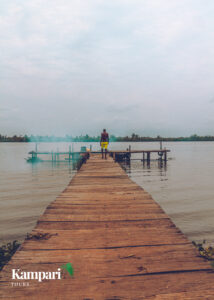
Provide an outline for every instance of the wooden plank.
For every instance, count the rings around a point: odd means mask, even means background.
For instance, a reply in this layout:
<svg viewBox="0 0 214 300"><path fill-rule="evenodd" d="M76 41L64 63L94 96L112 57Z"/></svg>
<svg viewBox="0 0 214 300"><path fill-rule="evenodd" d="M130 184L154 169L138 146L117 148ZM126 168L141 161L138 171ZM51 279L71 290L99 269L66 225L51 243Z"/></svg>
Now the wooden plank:
<svg viewBox="0 0 214 300"><path fill-rule="evenodd" d="M87 205L79 205L77 206L73 205L68 207L68 206L64 207L64 208L57 206L50 207L45 211L44 215L59 215L59 214L63 216L68 214L79 215L86 214L91 215L92 214L98 215L96 214L103 215L112 215L117 214L118 210L120 210L121 214L125 215L126 214L142 214L142 212L147 213L162 213L163 211L161 208L154 204L144 205L139 205L136 207L134 207L130 205L125 206L123 205L116 205L109 208L105 203L103 206L98 206L98 207L94 205L93 206Z"/></svg>
<svg viewBox="0 0 214 300"><path fill-rule="evenodd" d="M133 227L134 228L152 228L157 227L162 228L163 231L165 231L165 228L171 227L175 227L175 225L171 222L169 218L164 218L164 219L142 220L133 220L129 222L125 221L94 221L90 222L74 221L76 222L68 221L38 221L36 228L36 229L41 230L53 230L51 229L58 230L63 230L84 229L109 228Z"/></svg>
<svg viewBox="0 0 214 300"><path fill-rule="evenodd" d="M118 215L120 214L112 215L104 215L106 214L100 215L101 214L96 215L91 214L85 215L86 214L78 215L72 215L74 214L68 215L58 215L60 216L53 214L54 215L48 214L43 214L39 219L39 221L86 221L90 222L93 221L123 221L121 220L128 221L138 220L151 219L164 219L169 217L165 215L165 214L161 212L162 213L148 213L134 214L130 214Z"/></svg>
<svg viewBox="0 0 214 300"><path fill-rule="evenodd" d="M123 228L114 228L90 229L92 230L87 229L73 230L70 232L67 230L61 230L57 232L49 230L48 232L53 235L47 240L29 240L22 245L22 249L63 249L98 248L121 247L153 245L189 243L176 227L172 228L168 228L167 235L164 231L157 228L141 228L125 227ZM35 230L34 233L35 233L44 231Z"/></svg>

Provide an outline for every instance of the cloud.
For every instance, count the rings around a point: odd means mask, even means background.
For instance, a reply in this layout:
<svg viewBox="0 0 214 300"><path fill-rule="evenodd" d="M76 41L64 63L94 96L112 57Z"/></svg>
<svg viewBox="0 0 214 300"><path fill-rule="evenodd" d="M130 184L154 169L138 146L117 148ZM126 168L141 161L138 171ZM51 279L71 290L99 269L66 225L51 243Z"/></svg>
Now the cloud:
<svg viewBox="0 0 214 300"><path fill-rule="evenodd" d="M83 133L87 131L95 132L103 126L102 122L111 127L121 134L125 131L146 128L148 133L150 127L153 134L155 130L166 132L166 128L171 128L171 131L185 133L192 124L197 127L193 132L212 130L204 122L204 118L212 118L213 109L204 107L204 99L209 99L213 91L214 63L213 50L214 46L213 31L213 21L214 1L208 0L205 5L199 0L164 0L112 0L108 1L100 0L81 1L77 0L22 0L18 2L9 0L0 3L0 41L1 45L0 80L0 108L5 106L19 108L19 114L11 110L0 112L5 115L0 120L1 130L7 133L11 132L18 133L24 130L47 134L51 131L62 133ZM12 120L16 114L20 118L18 123ZM7 117L10 121L6 122Z"/></svg>

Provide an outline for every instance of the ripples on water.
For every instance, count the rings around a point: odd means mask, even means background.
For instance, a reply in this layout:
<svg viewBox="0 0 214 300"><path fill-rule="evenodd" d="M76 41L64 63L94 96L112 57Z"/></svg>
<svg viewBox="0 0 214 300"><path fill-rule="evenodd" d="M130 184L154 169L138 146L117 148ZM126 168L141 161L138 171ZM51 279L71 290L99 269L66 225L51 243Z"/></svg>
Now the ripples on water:
<svg viewBox="0 0 214 300"><path fill-rule="evenodd" d="M208 243L214 244L214 186L213 182L214 160L214 142L187 142L185 143L165 143L164 147L169 148L171 152L166 166L160 167L157 161L152 161L150 165L144 164L139 160L132 160L130 166L126 165L126 171L131 178L149 192L153 197L169 215L178 227L192 240L200 241L206 239ZM55 199L58 194L65 188L75 173L71 166L67 163L62 163L54 165L50 163L40 163L33 166L25 162L28 151L34 149L34 144L0 143L0 150L0 242L4 242L16 239L22 240L28 231L29 233L35 225L38 218L43 212L48 204ZM39 150L68 150L69 144L65 143L60 144L42 143L39 146ZM159 147L159 143L132 143L132 149L155 149ZM110 149L126 149L130 143L111 143ZM82 145L87 145L87 143L76 143L73 150L79 150ZM131 157L137 159L142 159L142 154L136 154ZM99 148L99 143L93 144L94 150Z"/></svg>

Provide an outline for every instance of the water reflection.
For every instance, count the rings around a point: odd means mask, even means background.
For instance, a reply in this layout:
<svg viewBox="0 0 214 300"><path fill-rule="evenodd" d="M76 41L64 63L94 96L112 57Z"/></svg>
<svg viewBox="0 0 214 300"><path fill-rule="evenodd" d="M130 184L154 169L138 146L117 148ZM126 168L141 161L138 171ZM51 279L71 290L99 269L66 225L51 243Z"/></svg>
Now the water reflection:
<svg viewBox="0 0 214 300"><path fill-rule="evenodd" d="M30 163L33 177L39 176L41 170L48 170L51 175L53 175L57 173L60 173L62 169L67 170L68 172L68 174L73 174L78 168L78 164L79 160L70 160L66 161L46 161L35 163Z"/></svg>
<svg viewBox="0 0 214 300"><path fill-rule="evenodd" d="M130 174L136 171L141 169L146 171L147 170L155 169L159 169L160 172L158 173L162 176L165 176L167 171L167 161L161 160L163 159L153 160L149 160L151 161L136 159L130 159L132 160L120 162L121 167L126 171L126 173Z"/></svg>

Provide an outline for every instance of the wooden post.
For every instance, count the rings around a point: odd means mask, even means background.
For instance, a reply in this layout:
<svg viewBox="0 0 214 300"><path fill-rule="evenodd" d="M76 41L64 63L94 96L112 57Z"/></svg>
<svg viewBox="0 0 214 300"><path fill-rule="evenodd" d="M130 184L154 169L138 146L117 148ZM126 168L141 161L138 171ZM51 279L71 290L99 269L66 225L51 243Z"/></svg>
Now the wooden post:
<svg viewBox="0 0 214 300"><path fill-rule="evenodd" d="M167 151L165 151L164 154L164 160L166 163L167 159Z"/></svg>
<svg viewBox="0 0 214 300"><path fill-rule="evenodd" d="M158 154L159 158L158 159L161 163L162 161L162 160L164 152L163 151L159 151Z"/></svg>
<svg viewBox="0 0 214 300"><path fill-rule="evenodd" d="M149 164L150 160L150 152L147 152L147 161Z"/></svg>
<svg viewBox="0 0 214 300"><path fill-rule="evenodd" d="M59 149L57 147L56 157L56 161L59 159L58 156Z"/></svg>
<svg viewBox="0 0 214 300"><path fill-rule="evenodd" d="M143 163L145 160L145 152L143 152Z"/></svg>
<svg viewBox="0 0 214 300"><path fill-rule="evenodd" d="M69 161L70 163L71 151L71 145L69 145Z"/></svg>
<svg viewBox="0 0 214 300"><path fill-rule="evenodd" d="M36 142L35 148L35 152L34 156L35 160L37 159L37 155L38 149L37 144Z"/></svg>
<svg viewBox="0 0 214 300"><path fill-rule="evenodd" d="M131 152L131 145L129 145L129 152Z"/></svg>
<svg viewBox="0 0 214 300"><path fill-rule="evenodd" d="M115 158L116 156L115 152L113 152L113 160L116 162Z"/></svg>

